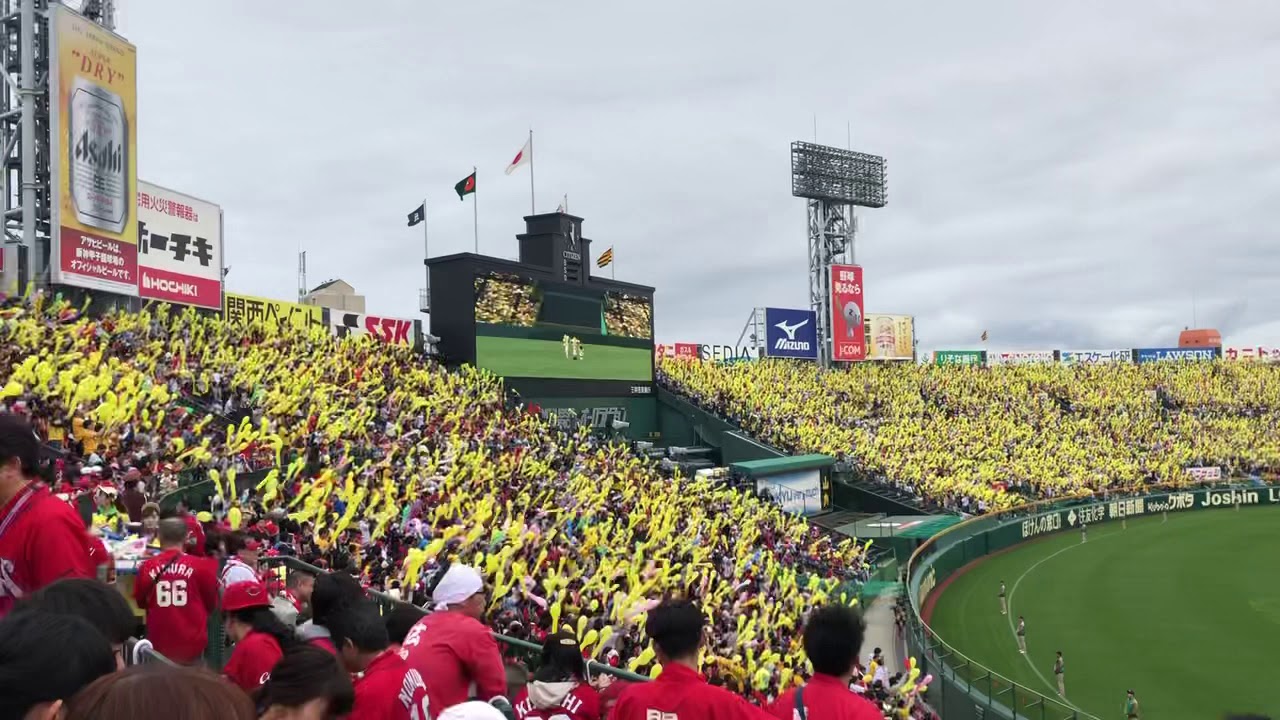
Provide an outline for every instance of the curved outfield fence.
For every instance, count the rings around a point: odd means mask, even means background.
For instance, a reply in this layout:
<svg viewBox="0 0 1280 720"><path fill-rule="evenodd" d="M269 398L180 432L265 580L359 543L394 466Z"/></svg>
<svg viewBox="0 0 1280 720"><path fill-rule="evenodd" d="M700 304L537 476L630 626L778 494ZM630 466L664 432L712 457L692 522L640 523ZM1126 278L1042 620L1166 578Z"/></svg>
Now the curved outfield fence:
<svg viewBox="0 0 1280 720"><path fill-rule="evenodd" d="M1050 720L1098 720L1059 699L1016 683L970 659L950 645L922 620L921 610L932 594L961 568L978 559L1038 537L1078 527L1082 522L1091 525L1118 519L1170 512L1178 513L1239 505L1280 505L1280 486L1220 484L1193 488L1154 488L1141 495L1114 495L1108 498L1087 495L1033 503L1008 511L972 518L943 532L921 545L909 559L907 585L911 607L907 628L907 643L911 654L919 659L923 674L933 673L927 700L947 720L986 720L992 718Z"/></svg>

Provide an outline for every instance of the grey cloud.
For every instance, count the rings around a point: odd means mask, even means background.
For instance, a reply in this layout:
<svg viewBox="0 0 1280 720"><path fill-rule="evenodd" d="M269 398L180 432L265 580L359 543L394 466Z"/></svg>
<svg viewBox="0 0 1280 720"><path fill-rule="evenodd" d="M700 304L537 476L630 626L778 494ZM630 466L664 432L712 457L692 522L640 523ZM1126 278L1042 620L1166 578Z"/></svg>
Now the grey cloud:
<svg viewBox="0 0 1280 720"><path fill-rule="evenodd" d="M1253 0L1222 7L1198 2L973 3L921 6L811 0L782 11L770 4L652 2L640 7L567 0L538 4L499 0L475 6L389 1L370 14L334 0L315 0L302 12L288 4L239 0L199 4L135 0L121 4L120 31L139 46L141 176L225 206L231 289L286 298L294 292L297 249L306 248L314 282L338 275L353 283L378 313L415 316L422 236L404 226L404 215L427 196L433 255L472 248L471 206L453 196L452 184L478 166L482 251L510 257L529 204L527 177L500 173L533 126L540 212L553 209L565 192L598 250L615 246L620 278L658 286L657 330L662 341L732 342L752 306L807 303L803 202L790 197L788 144L812 136L812 114L819 116L820 141L843 146L849 120L855 147L889 158L890 205L860 214L858 259L866 268L868 311L917 314L923 349L973 345L984 328L1005 348L1164 345L1190 320L1193 293L1200 323L1217 325L1230 344L1280 344L1275 198L1280 195L1280 140L1273 131L1280 103L1268 74L1280 63L1280 5Z"/></svg>

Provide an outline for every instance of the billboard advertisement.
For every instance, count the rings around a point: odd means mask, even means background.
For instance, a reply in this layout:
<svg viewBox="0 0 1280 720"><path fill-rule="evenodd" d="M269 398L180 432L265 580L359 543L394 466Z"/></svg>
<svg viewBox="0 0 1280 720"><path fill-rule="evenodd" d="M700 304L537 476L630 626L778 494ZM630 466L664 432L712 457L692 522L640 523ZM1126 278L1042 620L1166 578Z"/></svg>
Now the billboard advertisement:
<svg viewBox="0 0 1280 720"><path fill-rule="evenodd" d="M1102 364L1118 362L1132 362L1132 349L1093 350L1060 350L1060 361L1065 364Z"/></svg>
<svg viewBox="0 0 1280 720"><path fill-rule="evenodd" d="M815 312L810 310L798 310L774 308L765 308L766 340L764 350L764 357L774 357L816 360L818 356L817 325Z"/></svg>
<svg viewBox="0 0 1280 720"><path fill-rule="evenodd" d="M330 323L334 333L339 338L351 336L369 335L384 343L417 347L418 341L415 322L411 320L355 313L349 313L330 309Z"/></svg>
<svg viewBox="0 0 1280 720"><path fill-rule="evenodd" d="M1005 351L988 353L988 360L992 364L1014 365L1056 362L1055 351L1051 350L1043 350L1041 351Z"/></svg>
<svg viewBox="0 0 1280 720"><path fill-rule="evenodd" d="M986 358L986 351L982 350L940 350L933 353L934 364L939 365L981 365L985 364Z"/></svg>
<svg viewBox="0 0 1280 720"><path fill-rule="evenodd" d="M867 352L864 323L863 269L856 265L832 265L830 278L832 335L832 359L836 361L861 361L866 359Z"/></svg>
<svg viewBox="0 0 1280 720"><path fill-rule="evenodd" d="M603 380L652 382L654 357L652 299L618 291L589 290L583 287L538 280L511 273L487 272L474 277L476 365L504 377Z"/></svg>
<svg viewBox="0 0 1280 720"><path fill-rule="evenodd" d="M121 37L59 4L49 8L49 89L51 194L51 270L53 282L133 296L138 294L137 201L137 155L136 48Z"/></svg>
<svg viewBox="0 0 1280 720"><path fill-rule="evenodd" d="M914 317L909 315L879 314L866 315L866 330L870 344L867 355L868 360L910 360L914 359Z"/></svg>
<svg viewBox="0 0 1280 720"><path fill-rule="evenodd" d="M296 329L305 330L311 327L325 327L323 316L323 309L319 307L232 293L224 293L224 305L223 314L224 320L232 324L247 325L256 322L275 323L282 327L289 325Z"/></svg>
<svg viewBox="0 0 1280 720"><path fill-rule="evenodd" d="M215 309L222 308L222 211L218 205L139 180L137 193L138 291L140 297Z"/></svg>
<svg viewBox="0 0 1280 720"><path fill-rule="evenodd" d="M767 493L774 503L788 513L807 515L814 514L824 509L824 497L822 492L820 474L819 470L805 470L760 478L756 480L756 491L761 494Z"/></svg>
<svg viewBox="0 0 1280 720"><path fill-rule="evenodd" d="M700 357L699 346L697 343L675 343L673 353L676 358L696 359Z"/></svg>
<svg viewBox="0 0 1280 720"><path fill-rule="evenodd" d="M1228 347L1223 349L1223 357L1228 360L1241 361L1280 362L1280 348L1274 347Z"/></svg>
<svg viewBox="0 0 1280 720"><path fill-rule="evenodd" d="M1217 347L1208 347L1204 348L1155 348L1137 349L1133 352L1137 363L1146 363L1164 361L1198 361L1213 360L1217 358L1221 349Z"/></svg>

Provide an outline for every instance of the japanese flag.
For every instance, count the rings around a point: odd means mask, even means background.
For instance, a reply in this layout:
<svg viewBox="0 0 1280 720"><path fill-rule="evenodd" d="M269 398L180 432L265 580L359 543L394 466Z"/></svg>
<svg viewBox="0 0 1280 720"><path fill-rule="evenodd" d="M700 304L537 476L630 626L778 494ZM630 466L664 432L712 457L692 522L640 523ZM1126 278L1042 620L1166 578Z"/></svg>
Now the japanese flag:
<svg viewBox="0 0 1280 720"><path fill-rule="evenodd" d="M519 152L515 156L506 169L505 174L509 175L522 166L529 163L531 160L532 150L531 146L532 138L530 137Z"/></svg>

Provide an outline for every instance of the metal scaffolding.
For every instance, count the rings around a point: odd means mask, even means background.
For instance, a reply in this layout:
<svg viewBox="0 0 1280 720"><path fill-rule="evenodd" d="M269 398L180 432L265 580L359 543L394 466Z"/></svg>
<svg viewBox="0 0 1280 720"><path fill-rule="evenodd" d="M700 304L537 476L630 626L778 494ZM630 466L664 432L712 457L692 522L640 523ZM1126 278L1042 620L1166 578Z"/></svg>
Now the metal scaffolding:
<svg viewBox="0 0 1280 720"><path fill-rule="evenodd" d="M792 147L792 176L793 196L806 199L806 231L808 242L810 307L816 314L820 364L826 368L832 363L831 268L833 264L856 264L854 243L857 227L854 206L882 208L887 202L884 157L803 142L793 142Z"/></svg>
<svg viewBox="0 0 1280 720"><path fill-rule="evenodd" d="M20 291L31 284L41 288L49 286L50 220L51 196L49 106L50 95L48 10L52 0L0 0L0 30L3 34L0 56L4 80L0 88L0 145L3 149L3 171L0 175L4 206L3 289L8 292ZM108 29L114 29L115 0L84 0L65 4Z"/></svg>

